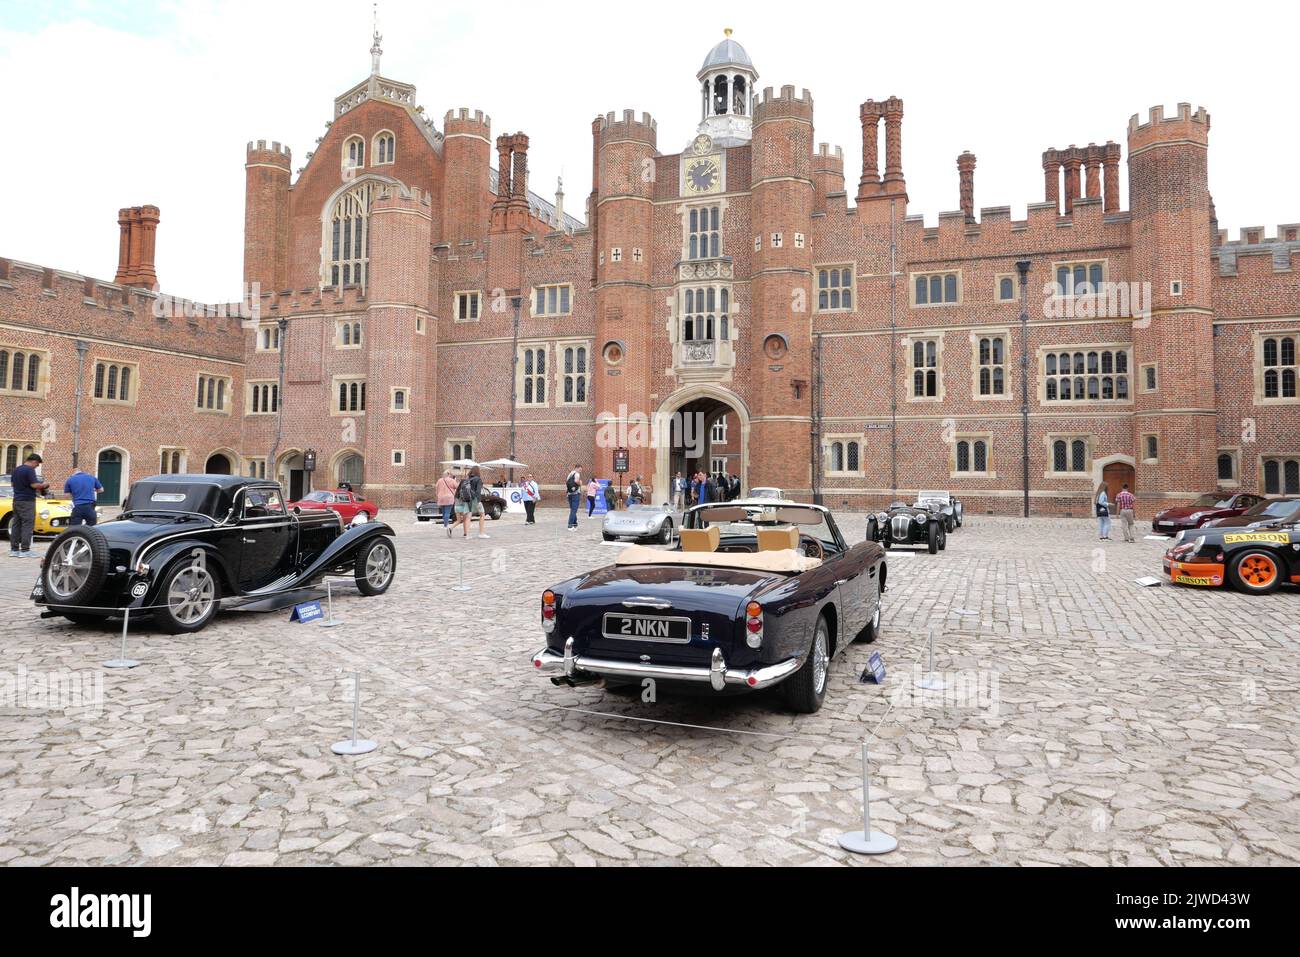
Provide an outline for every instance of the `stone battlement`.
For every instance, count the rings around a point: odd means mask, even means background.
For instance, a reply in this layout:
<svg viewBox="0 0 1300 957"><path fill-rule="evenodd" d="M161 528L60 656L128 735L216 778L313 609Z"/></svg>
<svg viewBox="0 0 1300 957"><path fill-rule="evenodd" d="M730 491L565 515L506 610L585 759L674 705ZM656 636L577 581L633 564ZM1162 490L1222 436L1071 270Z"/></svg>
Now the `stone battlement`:
<svg viewBox="0 0 1300 957"><path fill-rule="evenodd" d="M291 149L277 141L272 141L269 147L264 139L255 141L248 141L246 148L246 153L250 160L256 159L263 162L282 161L277 164L289 169L292 155Z"/></svg>
<svg viewBox="0 0 1300 957"><path fill-rule="evenodd" d="M486 130L491 128L491 117L480 110L474 110L472 114L468 108L462 107L460 108L447 110L444 119L444 126L450 133L454 124L459 129L467 126L474 125L481 126Z"/></svg>
<svg viewBox="0 0 1300 957"><path fill-rule="evenodd" d="M766 119L785 117L811 118L814 103L811 91L805 88L796 96L796 86L788 84L781 87L779 95L774 93L772 86L764 88L761 95L752 97L752 115L756 125Z"/></svg>

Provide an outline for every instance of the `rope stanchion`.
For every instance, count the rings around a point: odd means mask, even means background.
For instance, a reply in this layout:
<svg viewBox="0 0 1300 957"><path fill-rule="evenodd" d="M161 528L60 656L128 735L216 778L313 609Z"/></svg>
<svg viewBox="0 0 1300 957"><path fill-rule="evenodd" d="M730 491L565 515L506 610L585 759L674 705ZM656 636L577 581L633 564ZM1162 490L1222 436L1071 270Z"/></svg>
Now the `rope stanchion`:
<svg viewBox="0 0 1300 957"><path fill-rule="evenodd" d="M120 657L103 662L103 667L111 669L130 669L138 666L142 662L126 657L126 646L130 615L130 609L124 609L121 639Z"/></svg>
<svg viewBox="0 0 1300 957"><path fill-rule="evenodd" d="M935 633L933 628L929 630L928 653L928 666L926 670L916 681L916 686L925 690L940 691L945 690L946 686L942 678L937 675L934 670L934 641Z"/></svg>
<svg viewBox="0 0 1300 957"><path fill-rule="evenodd" d="M327 619L319 623L321 627L336 627L344 623L340 620L336 620L334 616L332 600L332 581L326 578L328 615Z"/></svg>
<svg viewBox="0 0 1300 957"><path fill-rule="evenodd" d="M862 745L863 783L863 831L852 831L841 834L838 839L840 846L849 851L860 854L875 855L891 852L897 848L898 842L893 836L881 831L873 831L870 815L869 768L868 744L864 741Z"/></svg>
<svg viewBox="0 0 1300 957"><path fill-rule="evenodd" d="M331 747L332 752L339 755L354 756L369 753L377 749L378 745L374 740L358 739L357 733L359 713L360 685L358 672L353 672L353 701L352 732L350 739L334 743Z"/></svg>
<svg viewBox="0 0 1300 957"><path fill-rule="evenodd" d="M453 587L449 590L460 592L464 592L472 590L472 586L465 583L464 576L464 556L459 557L459 584Z"/></svg>

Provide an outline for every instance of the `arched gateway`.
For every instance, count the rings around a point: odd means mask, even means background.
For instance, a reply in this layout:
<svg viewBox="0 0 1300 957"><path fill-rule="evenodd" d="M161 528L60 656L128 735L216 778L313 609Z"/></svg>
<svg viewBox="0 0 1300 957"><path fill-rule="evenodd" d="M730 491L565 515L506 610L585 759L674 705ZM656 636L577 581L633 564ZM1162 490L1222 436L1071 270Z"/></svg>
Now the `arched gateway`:
<svg viewBox="0 0 1300 957"><path fill-rule="evenodd" d="M716 472L716 460L726 460L725 470L740 477L743 491L748 491L750 416L745 403L733 393L714 385L700 384L681 389L666 398L656 413L654 434L657 442L653 483L655 499L663 501L670 495L673 476L679 472L688 477L696 471ZM726 423L719 430L718 423Z"/></svg>

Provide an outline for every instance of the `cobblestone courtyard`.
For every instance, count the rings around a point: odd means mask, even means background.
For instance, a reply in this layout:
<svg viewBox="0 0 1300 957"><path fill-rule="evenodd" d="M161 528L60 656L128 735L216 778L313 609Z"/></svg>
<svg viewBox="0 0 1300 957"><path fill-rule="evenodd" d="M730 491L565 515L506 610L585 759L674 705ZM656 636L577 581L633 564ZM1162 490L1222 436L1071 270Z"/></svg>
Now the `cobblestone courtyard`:
<svg viewBox="0 0 1300 957"><path fill-rule="evenodd" d="M640 696L555 687L530 671L529 656L542 645L536 598L545 586L614 559L594 519L567 535L560 510L545 509L535 529L513 515L489 526L490 540L453 538L396 511L399 575L387 596L367 600L345 585L334 604L342 627L290 624L287 613L227 612L199 636L167 636L145 624L131 630L128 651L143 663L131 671L105 671L100 663L118 655L118 630L40 619L27 598L36 562L0 559L0 679L10 690L0 705L0 862L11 864L537 863L904 864L1294 864L1300 862L1297 690L1300 596L1294 588L1262 598L1174 587L1140 588L1132 579L1160 572L1161 541L1098 543L1091 521L971 517L940 556L891 554L882 639L836 658L824 710L802 718L783 712L778 697ZM899 850L883 858L855 859L838 848L835 836L860 824L860 742L871 739L873 821L899 838ZM102 709L31 707L31 681L62 670L102 681ZM362 675L361 731L381 747L359 759L334 756L328 746L348 735L353 670ZM962 695L919 692L914 683L932 630L938 670ZM871 651L880 650L890 671L883 687L857 681ZM863 535L863 515L840 520L852 541ZM453 591L462 557L468 592ZM27 702L13 696L18 678L28 681Z"/></svg>

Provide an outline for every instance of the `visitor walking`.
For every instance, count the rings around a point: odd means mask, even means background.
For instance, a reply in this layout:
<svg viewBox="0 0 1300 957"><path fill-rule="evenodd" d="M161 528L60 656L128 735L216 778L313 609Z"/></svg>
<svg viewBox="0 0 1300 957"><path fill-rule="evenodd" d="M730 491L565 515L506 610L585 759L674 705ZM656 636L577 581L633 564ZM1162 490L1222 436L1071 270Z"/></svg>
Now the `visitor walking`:
<svg viewBox="0 0 1300 957"><path fill-rule="evenodd" d="M1134 526L1135 518L1135 497L1126 482L1116 497L1116 507L1119 509L1125 542L1135 542Z"/></svg>
<svg viewBox="0 0 1300 957"><path fill-rule="evenodd" d="M600 487L597 479L593 476L588 482L586 488L586 496L588 507L588 515L589 519L593 515L596 501L596 497L599 493Z"/></svg>
<svg viewBox="0 0 1300 957"><path fill-rule="evenodd" d="M26 457L23 464L14 469L11 476L13 495L13 512L9 530L10 544L10 557L28 558L35 557L31 549L31 544L35 521L37 492L42 493L50 486L40 480L35 468L43 462L42 457L34 452Z"/></svg>
<svg viewBox="0 0 1300 957"><path fill-rule="evenodd" d="M468 538L471 516L478 515L479 539L486 539L491 537L484 532L484 512L481 502L483 484L479 467L473 466L469 473L458 485L455 509L463 524L463 537Z"/></svg>
<svg viewBox="0 0 1300 957"><path fill-rule="evenodd" d="M1110 508L1106 487L1103 483L1099 488L1095 503L1095 508L1099 526L1099 541L1110 541L1109 533L1111 525Z"/></svg>
<svg viewBox="0 0 1300 957"><path fill-rule="evenodd" d="M578 526L577 516L583 485L581 477L581 469L580 465L575 464L565 480L567 498L570 510L567 529L571 531L576 530Z"/></svg>
<svg viewBox="0 0 1300 957"><path fill-rule="evenodd" d="M676 472L672 482L672 500L674 508L679 511L683 510L685 505L687 484L681 472Z"/></svg>
<svg viewBox="0 0 1300 957"><path fill-rule="evenodd" d="M525 525L536 525L535 510L537 502L540 501L540 489L531 472L527 473L523 478L521 489L526 516Z"/></svg>
<svg viewBox="0 0 1300 957"><path fill-rule="evenodd" d="M103 492L103 486L96 477L78 468L74 469L65 482L64 492L70 496L73 504L69 525L86 525L93 526L97 524L97 514L96 505L98 493Z"/></svg>
<svg viewBox="0 0 1300 957"><path fill-rule="evenodd" d="M642 485L642 476L638 475L633 481L629 487L628 500L629 505L641 504L644 497L644 489Z"/></svg>
<svg viewBox="0 0 1300 957"><path fill-rule="evenodd" d="M452 536L452 517L456 499L458 483L450 470L446 470L435 485L436 503L439 507L444 528L448 537Z"/></svg>

